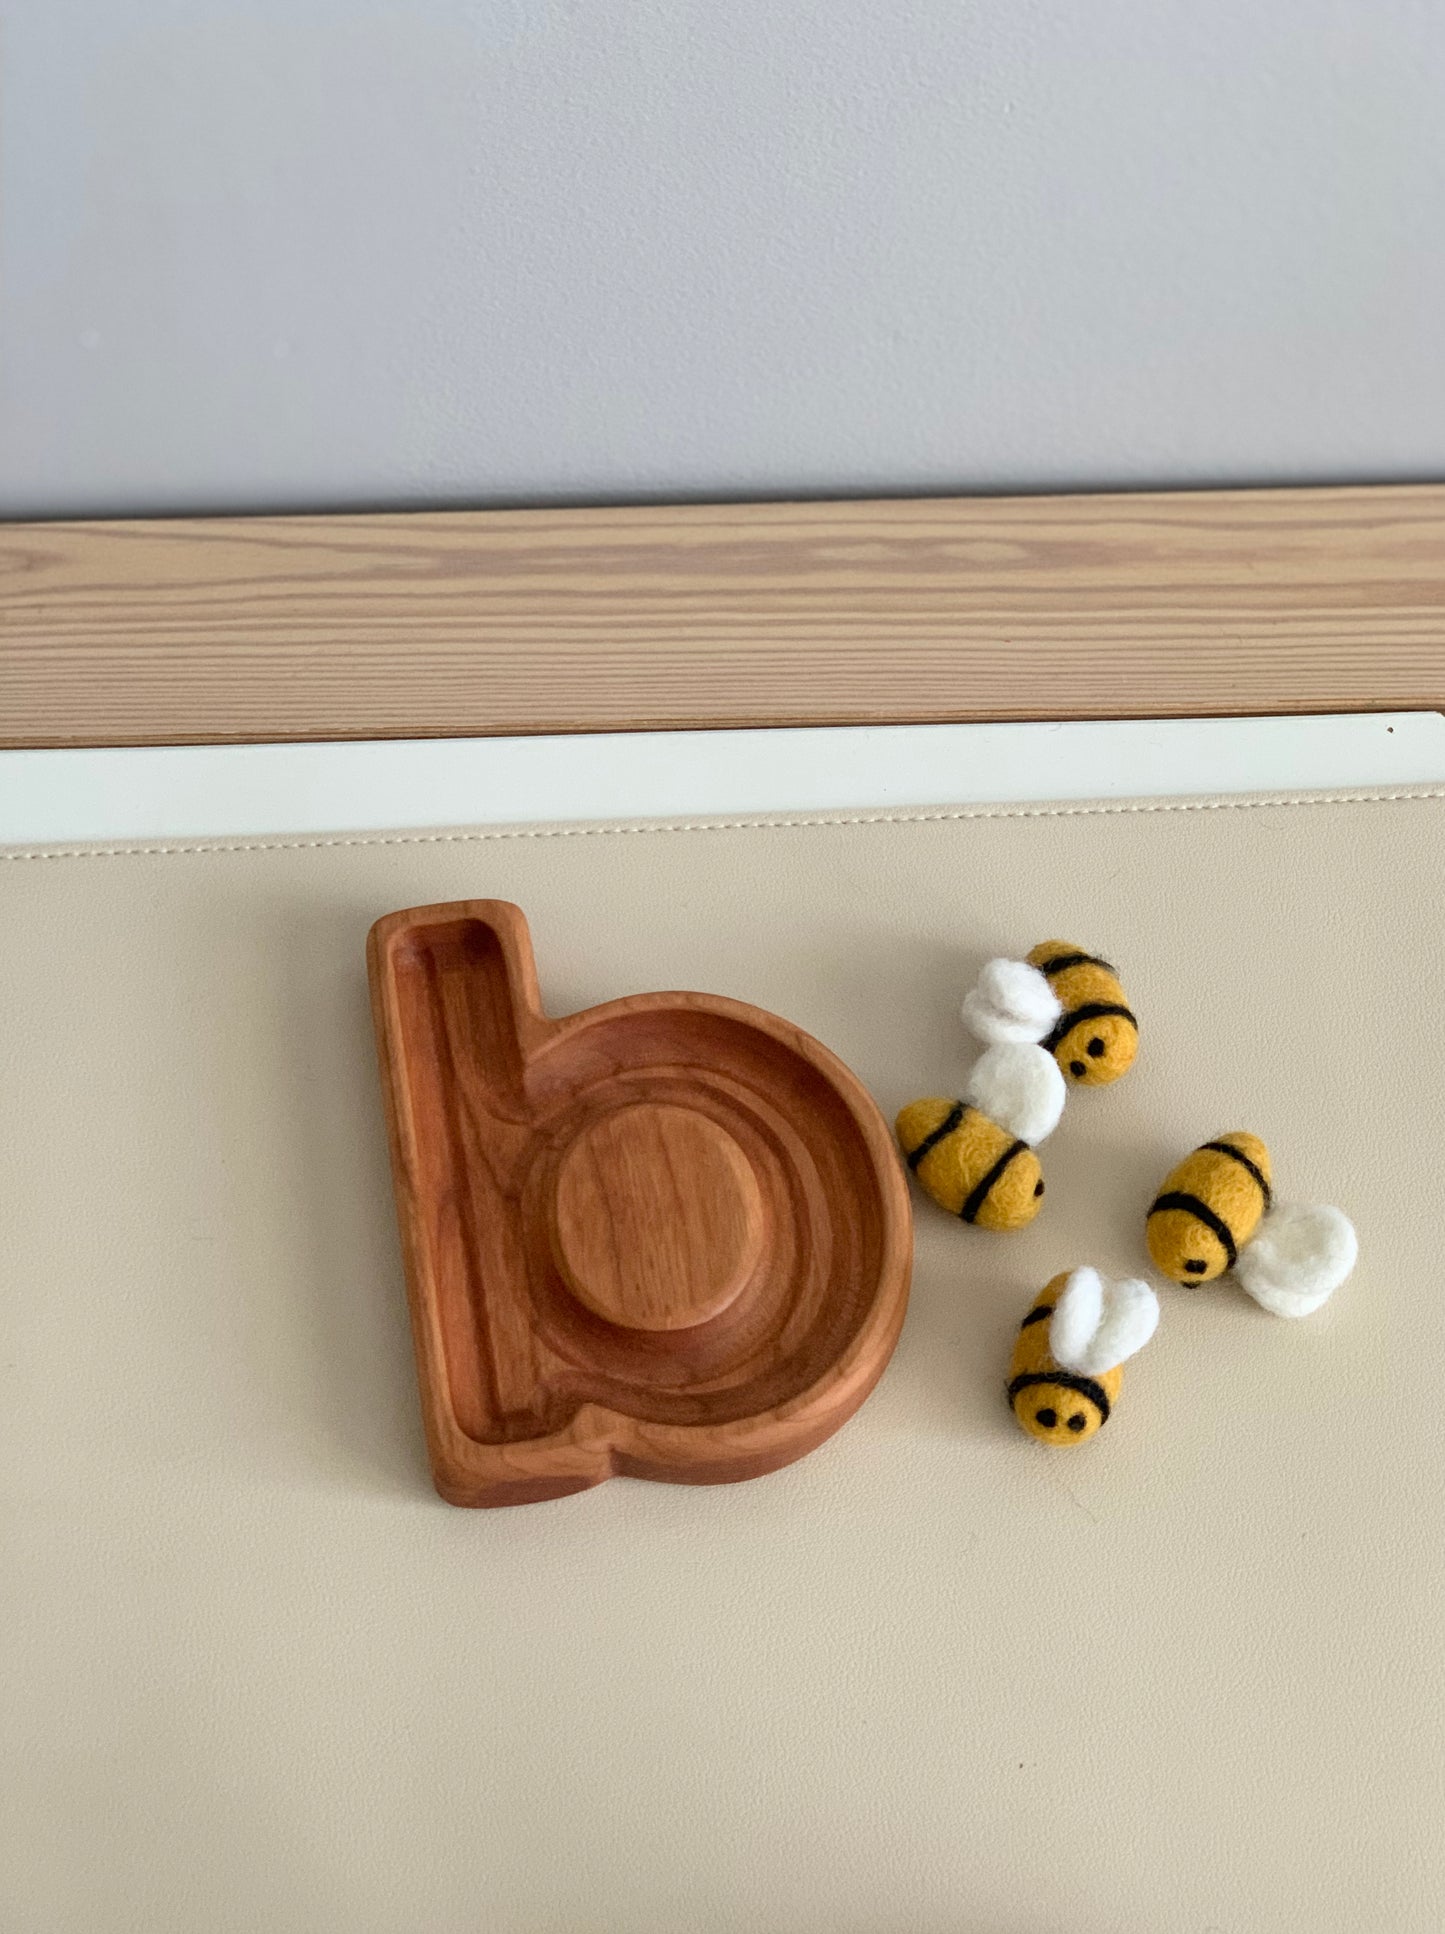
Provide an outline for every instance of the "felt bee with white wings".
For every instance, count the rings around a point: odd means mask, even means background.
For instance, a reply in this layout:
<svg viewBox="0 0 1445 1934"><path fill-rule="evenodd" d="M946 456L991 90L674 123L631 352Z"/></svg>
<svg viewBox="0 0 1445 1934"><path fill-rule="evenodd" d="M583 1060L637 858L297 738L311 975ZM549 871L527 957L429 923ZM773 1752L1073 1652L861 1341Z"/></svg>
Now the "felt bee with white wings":
<svg viewBox="0 0 1445 1934"><path fill-rule="evenodd" d="M1122 1382L1122 1364L1150 1341L1159 1320L1159 1302L1153 1290L1141 1280L1106 1281L1095 1268L1084 1266L1053 1278L1023 1320L1013 1352L1007 1395L1016 1420L1027 1433L1048 1444L1061 1447L1083 1443L1099 1431L1112 1413Z"/></svg>
<svg viewBox="0 0 1445 1934"><path fill-rule="evenodd" d="M1034 1147L1058 1125L1065 1097L1065 1083L1054 1059L1036 1044L1012 1041L986 1049L974 1066L961 1098L927 1097L908 1104L897 1116L896 1132L909 1167L931 1198L952 1215L991 1231L1017 1230L1032 1221L1042 1204L1045 1183Z"/></svg>
<svg viewBox="0 0 1445 1934"><path fill-rule="evenodd" d="M1054 940L1041 943L1023 961L999 958L987 963L963 1004L964 1022L983 1043L1038 1042L1053 1056L1066 1079L1080 1085L1104 1085L1120 1078L1135 1061L1139 1027L1112 965L1068 942Z"/></svg>
<svg viewBox="0 0 1445 1934"><path fill-rule="evenodd" d="M1271 1313L1296 1318L1319 1308L1352 1271L1358 1251L1354 1228L1342 1211L1329 1206L1274 1202L1270 1156L1262 1139L1243 1131L1228 1131L1199 1146L1168 1174L1147 1215L1146 1237L1150 1255L1161 1272L1183 1286L1207 1282L1231 1269L1245 1291Z"/></svg>

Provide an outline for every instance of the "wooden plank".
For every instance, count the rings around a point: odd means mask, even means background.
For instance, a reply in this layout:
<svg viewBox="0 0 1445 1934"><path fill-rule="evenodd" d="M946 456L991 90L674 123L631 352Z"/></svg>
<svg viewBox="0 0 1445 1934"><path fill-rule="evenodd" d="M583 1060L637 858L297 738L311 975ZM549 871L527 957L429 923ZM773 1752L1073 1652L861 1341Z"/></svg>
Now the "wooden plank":
<svg viewBox="0 0 1445 1934"><path fill-rule="evenodd" d="M0 527L0 744L22 746L481 734L664 727L1260 713L1445 706L1445 486L32 524Z"/></svg>

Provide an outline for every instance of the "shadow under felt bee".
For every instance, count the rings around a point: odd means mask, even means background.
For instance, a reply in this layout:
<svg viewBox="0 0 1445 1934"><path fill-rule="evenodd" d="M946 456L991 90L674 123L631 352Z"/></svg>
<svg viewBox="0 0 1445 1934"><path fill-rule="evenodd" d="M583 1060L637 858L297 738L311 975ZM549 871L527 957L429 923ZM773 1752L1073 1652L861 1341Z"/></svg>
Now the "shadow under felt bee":
<svg viewBox="0 0 1445 1934"><path fill-rule="evenodd" d="M1085 1266L1053 1278L1023 1320L1013 1352L1007 1394L1014 1415L1023 1431L1058 1448L1088 1441L1110 1417L1122 1384L1122 1364L1150 1341L1159 1320L1159 1301L1149 1285L1133 1279L1108 1284L1094 1268Z"/></svg>
<svg viewBox="0 0 1445 1934"><path fill-rule="evenodd" d="M987 1230L1006 1231L1025 1227L1039 1211L1044 1193L1042 1170L1033 1146L1052 1132L1062 1112L1065 1086L1054 1060L1037 1045L1011 1042L988 1049L975 1064L961 1098L927 1097L911 1102L897 1115L896 1132L908 1165L926 1192L947 1212Z"/></svg>
<svg viewBox="0 0 1445 1934"><path fill-rule="evenodd" d="M1139 1026L1112 965L1064 940L1040 942L1023 961L998 958L987 963L963 1004L964 1022L982 1042L1036 1042L1053 1055L1066 1079L1080 1085L1105 1085L1119 1079L1135 1061Z"/></svg>
<svg viewBox="0 0 1445 1934"><path fill-rule="evenodd" d="M1304 1316L1319 1308L1349 1274L1357 1257L1357 1240L1352 1225L1340 1210L1323 1205L1277 1204L1273 1199L1271 1158L1262 1139L1243 1131L1229 1131L1197 1147L1167 1175L1147 1215L1146 1238L1150 1254L1160 1271L1180 1285L1205 1283L1231 1270L1247 1293L1273 1314Z"/></svg>

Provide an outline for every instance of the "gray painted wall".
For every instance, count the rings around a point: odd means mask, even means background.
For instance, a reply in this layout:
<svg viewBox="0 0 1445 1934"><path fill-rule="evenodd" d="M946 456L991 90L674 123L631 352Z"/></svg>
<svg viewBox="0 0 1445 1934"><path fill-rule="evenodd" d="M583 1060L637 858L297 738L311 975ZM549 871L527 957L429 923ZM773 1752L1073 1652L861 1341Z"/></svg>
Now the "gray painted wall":
<svg viewBox="0 0 1445 1934"><path fill-rule="evenodd" d="M0 510L25 513L1441 475L1445 470L1445 6L1433 0L430 0L0 0Z"/></svg>

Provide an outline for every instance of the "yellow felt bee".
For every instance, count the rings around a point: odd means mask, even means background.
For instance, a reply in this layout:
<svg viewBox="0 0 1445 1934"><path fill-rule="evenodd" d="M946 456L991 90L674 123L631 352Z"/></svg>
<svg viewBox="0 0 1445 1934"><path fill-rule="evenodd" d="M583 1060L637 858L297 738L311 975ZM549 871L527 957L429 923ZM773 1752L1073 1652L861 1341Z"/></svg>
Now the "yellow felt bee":
<svg viewBox="0 0 1445 1934"><path fill-rule="evenodd" d="M1052 940L1037 945L1024 961L997 959L987 963L963 1005L964 1022L984 1042L1027 1041L1040 1043L1054 1057L1066 1079L1082 1085L1104 1085L1120 1078L1134 1062L1138 1043L1138 1025L1112 965L1066 941Z"/></svg>
<svg viewBox="0 0 1445 1934"><path fill-rule="evenodd" d="M1244 1289L1265 1308L1279 1315L1300 1316L1316 1310L1351 1272L1358 1252L1354 1228L1340 1210L1322 1205L1276 1204L1273 1197L1271 1161L1263 1140L1243 1131L1227 1131L1197 1148L1168 1174L1147 1215L1146 1237L1150 1255L1161 1272L1179 1284L1205 1283L1232 1269Z"/></svg>
<svg viewBox="0 0 1445 1934"><path fill-rule="evenodd" d="M1059 1447L1085 1442L1108 1421L1122 1385L1122 1363L1143 1348L1153 1334L1159 1319L1158 1299L1148 1285L1136 1279L1107 1284L1096 1269L1086 1266L1053 1278L1023 1320L1013 1352L1008 1387L1009 1403L1022 1430L1046 1443Z"/></svg>
<svg viewBox="0 0 1445 1934"><path fill-rule="evenodd" d="M1057 1124L1064 1100L1064 1083L1052 1058L1034 1044L1003 1044L987 1050L974 1066L962 1098L928 1097L910 1103L897 1115L896 1133L910 1168L931 1198L950 1214L995 1232L1022 1228L1037 1215L1045 1191L1041 1167L1033 1148Z"/></svg>
<svg viewBox="0 0 1445 1934"><path fill-rule="evenodd" d="M924 1098L908 1104L897 1116L896 1132L909 1166L929 1195L948 1212L988 1230L1013 1230L1025 1226L1038 1212L1044 1191L1041 1164L1028 1145L972 1106L946 1098Z"/></svg>

